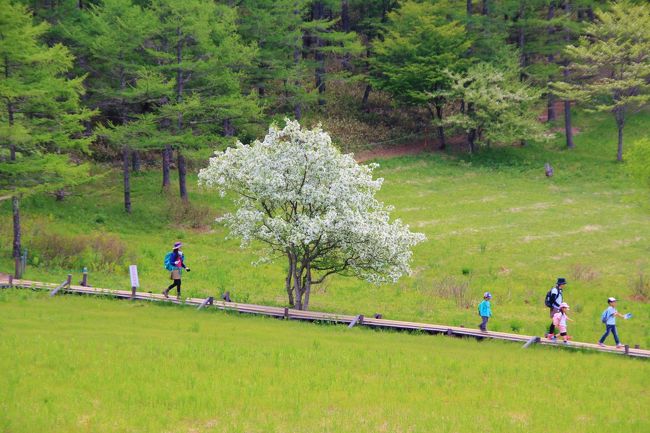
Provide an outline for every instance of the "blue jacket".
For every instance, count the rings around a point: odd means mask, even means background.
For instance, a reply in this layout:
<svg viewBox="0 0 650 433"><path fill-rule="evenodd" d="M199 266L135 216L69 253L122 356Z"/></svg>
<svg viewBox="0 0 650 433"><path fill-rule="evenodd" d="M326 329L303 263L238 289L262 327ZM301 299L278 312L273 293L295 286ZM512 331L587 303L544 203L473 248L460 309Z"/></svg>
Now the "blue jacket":
<svg viewBox="0 0 650 433"><path fill-rule="evenodd" d="M486 300L484 300L479 304L478 308L478 312L481 317L491 317L492 315L491 310L490 301Z"/></svg>
<svg viewBox="0 0 650 433"><path fill-rule="evenodd" d="M181 253L179 254L175 252L172 252L171 259L170 259L172 266L173 270L178 270L182 272L182 268L186 268L185 263L185 257L183 252L179 252ZM180 267L175 266L176 263L179 258L179 255L181 260L182 266Z"/></svg>

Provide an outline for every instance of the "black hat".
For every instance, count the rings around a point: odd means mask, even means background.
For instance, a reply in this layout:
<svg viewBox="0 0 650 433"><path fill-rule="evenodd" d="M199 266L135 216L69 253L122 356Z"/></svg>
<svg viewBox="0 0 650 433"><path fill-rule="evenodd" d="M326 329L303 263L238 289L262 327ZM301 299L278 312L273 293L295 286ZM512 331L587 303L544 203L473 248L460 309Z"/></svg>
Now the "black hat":
<svg viewBox="0 0 650 433"><path fill-rule="evenodd" d="M561 285L567 284L566 279L564 278L558 278L557 281L556 285L558 286Z"/></svg>

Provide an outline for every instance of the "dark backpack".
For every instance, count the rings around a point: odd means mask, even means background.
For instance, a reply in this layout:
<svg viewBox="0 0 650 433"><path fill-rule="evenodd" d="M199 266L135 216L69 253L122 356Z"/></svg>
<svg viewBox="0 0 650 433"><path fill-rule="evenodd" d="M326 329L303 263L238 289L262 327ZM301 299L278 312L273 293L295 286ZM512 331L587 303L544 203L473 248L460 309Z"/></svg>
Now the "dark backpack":
<svg viewBox="0 0 650 433"><path fill-rule="evenodd" d="M546 307L551 308L553 307L553 301L554 301L552 292L555 287L554 287L548 291L545 298L545 303Z"/></svg>

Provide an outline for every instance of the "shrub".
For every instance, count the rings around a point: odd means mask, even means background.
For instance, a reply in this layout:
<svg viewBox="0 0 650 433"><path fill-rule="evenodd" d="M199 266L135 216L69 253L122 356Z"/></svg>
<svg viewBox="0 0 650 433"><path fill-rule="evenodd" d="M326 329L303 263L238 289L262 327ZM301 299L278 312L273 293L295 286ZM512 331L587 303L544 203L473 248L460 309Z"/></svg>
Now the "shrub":
<svg viewBox="0 0 650 433"><path fill-rule="evenodd" d="M632 298L637 301L647 302L650 297L650 278L647 277L643 271L639 271L637 278L634 281L632 285Z"/></svg>
<svg viewBox="0 0 650 433"><path fill-rule="evenodd" d="M123 262L126 252L126 244L115 235L102 234L82 235L66 235L55 233L40 232L33 235L29 243L32 254L32 264L37 265L41 263L48 266L68 268L80 268L84 266L94 269L111 270Z"/></svg>
<svg viewBox="0 0 650 433"><path fill-rule="evenodd" d="M203 205L199 205L184 201L179 198L175 197L170 199L170 206L169 213L171 220L175 227L187 227L195 229L202 229L210 226L214 220L216 216L212 210L208 207Z"/></svg>
<svg viewBox="0 0 650 433"><path fill-rule="evenodd" d="M595 269L591 266L577 263L573 265L571 270L571 274L573 279L583 281L592 281L599 277L600 273Z"/></svg>
<svg viewBox="0 0 650 433"><path fill-rule="evenodd" d="M444 298L454 300L457 306L464 308L469 308L472 304L469 296L470 286L470 280L460 280L453 277L446 277L437 283L434 283L434 288L438 295Z"/></svg>

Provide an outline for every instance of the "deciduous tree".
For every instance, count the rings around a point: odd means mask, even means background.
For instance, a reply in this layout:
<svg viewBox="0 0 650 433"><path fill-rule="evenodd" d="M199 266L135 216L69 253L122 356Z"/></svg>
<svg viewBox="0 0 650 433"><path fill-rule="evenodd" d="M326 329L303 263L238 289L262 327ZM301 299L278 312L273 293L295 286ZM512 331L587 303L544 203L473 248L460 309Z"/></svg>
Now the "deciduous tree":
<svg viewBox="0 0 650 433"><path fill-rule="evenodd" d="M342 154L333 146L329 135L318 128L310 130L302 129L297 121L288 121L283 129L271 126L265 138L246 145L239 142L236 147L217 153L199 174L200 184L218 189L222 196L229 190L237 195L236 211L222 217L233 236L241 238L242 246L248 245L255 239L269 247L265 257L284 256L289 263L285 282L290 304L299 309L308 309L312 286L322 282L331 274L354 275L376 283L395 281L410 270L411 248L423 240L425 235L411 232L400 220L389 221L389 208L375 198L383 179L372 179L373 165L358 165L352 156Z"/></svg>
<svg viewBox="0 0 650 433"><path fill-rule="evenodd" d="M578 44L567 46L566 53L572 61L568 67L577 78L573 83L561 82L554 83L555 88L568 99L579 101L590 110L612 112L618 128L618 140L617 161L623 161L623 134L626 118L629 113L646 106L650 100L650 8L646 5L622 1L612 4L609 11L596 11L596 21L587 26Z"/></svg>

